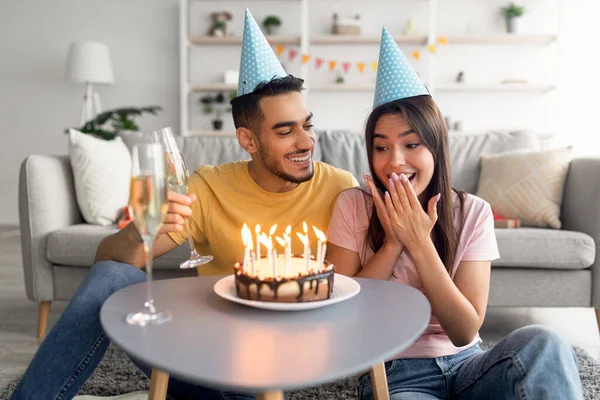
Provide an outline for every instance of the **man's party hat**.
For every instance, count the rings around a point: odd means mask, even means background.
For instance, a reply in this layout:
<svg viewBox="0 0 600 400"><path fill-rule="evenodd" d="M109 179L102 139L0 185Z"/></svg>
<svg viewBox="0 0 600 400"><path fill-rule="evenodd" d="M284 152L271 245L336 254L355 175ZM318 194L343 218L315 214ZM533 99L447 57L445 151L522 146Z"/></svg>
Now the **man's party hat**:
<svg viewBox="0 0 600 400"><path fill-rule="evenodd" d="M261 82L267 82L276 77L285 77L287 75L282 66L249 10L246 8L245 13L245 17L242 48L237 95L239 96L253 92L257 85Z"/></svg>
<svg viewBox="0 0 600 400"><path fill-rule="evenodd" d="M381 40L375 92L373 108L376 108L381 105L399 99L421 95L429 95L429 93L387 29L384 26Z"/></svg>

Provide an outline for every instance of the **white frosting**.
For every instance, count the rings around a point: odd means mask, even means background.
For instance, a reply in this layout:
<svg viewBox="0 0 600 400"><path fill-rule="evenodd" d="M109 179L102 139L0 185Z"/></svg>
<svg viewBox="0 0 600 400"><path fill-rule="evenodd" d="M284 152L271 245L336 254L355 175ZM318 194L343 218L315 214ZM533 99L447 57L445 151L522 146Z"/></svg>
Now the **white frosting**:
<svg viewBox="0 0 600 400"><path fill-rule="evenodd" d="M262 279L275 276L282 278L294 278L300 276L306 276L310 271L311 273L328 271L332 268L332 264L326 265L320 265L313 259L309 260L308 269L305 258L293 257L289 260L289 265L286 266L285 255L281 254L276 257L275 269L272 264L270 266L267 258L262 258L254 262L254 271L253 271L251 262L248 262L246 275L253 276L257 276Z"/></svg>

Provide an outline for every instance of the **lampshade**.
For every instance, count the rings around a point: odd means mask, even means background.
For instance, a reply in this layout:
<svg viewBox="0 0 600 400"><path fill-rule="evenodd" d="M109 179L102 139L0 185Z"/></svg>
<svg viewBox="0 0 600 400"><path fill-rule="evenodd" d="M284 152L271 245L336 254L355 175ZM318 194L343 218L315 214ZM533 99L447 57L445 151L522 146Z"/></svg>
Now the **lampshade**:
<svg viewBox="0 0 600 400"><path fill-rule="evenodd" d="M76 42L70 44L68 55L66 77L70 80L78 82L105 84L110 84L114 83L114 79L109 50L105 44L96 42Z"/></svg>

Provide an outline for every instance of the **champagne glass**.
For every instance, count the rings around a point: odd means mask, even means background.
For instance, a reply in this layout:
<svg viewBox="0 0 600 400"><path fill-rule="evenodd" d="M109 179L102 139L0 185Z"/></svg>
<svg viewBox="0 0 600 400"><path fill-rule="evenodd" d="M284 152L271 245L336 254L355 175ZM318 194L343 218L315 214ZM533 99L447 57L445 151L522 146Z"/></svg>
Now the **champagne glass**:
<svg viewBox="0 0 600 400"><path fill-rule="evenodd" d="M163 147L166 170L167 184L169 189L181 194L187 194L188 188L188 180L189 174L181 152L173 136L171 129L167 127L153 132L153 139L156 143L160 143ZM180 264L180 268L184 269L196 267L211 262L214 256L208 255L200 255L196 250L187 219L185 225L191 253L188 260Z"/></svg>
<svg viewBox="0 0 600 400"><path fill-rule="evenodd" d="M162 224L168 208L165 174L162 146L154 143L136 145L132 150L132 175L131 179L129 205L133 211L133 222L143 241L143 245L147 278L147 296L144 308L140 311L131 313L126 317L127 324L142 326L150 324L161 324L171 319L171 313L167 311L158 311L155 307L151 289L152 279L153 243Z"/></svg>

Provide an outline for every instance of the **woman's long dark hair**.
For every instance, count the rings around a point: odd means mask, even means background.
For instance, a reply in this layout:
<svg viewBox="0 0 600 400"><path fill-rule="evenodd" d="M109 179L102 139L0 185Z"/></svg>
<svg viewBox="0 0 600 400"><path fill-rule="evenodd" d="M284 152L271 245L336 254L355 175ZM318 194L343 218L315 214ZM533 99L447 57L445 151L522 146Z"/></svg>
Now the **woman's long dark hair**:
<svg viewBox="0 0 600 400"><path fill-rule="evenodd" d="M403 99L384 104L373 110L368 118L365 134L366 147L371 175L377 188L385 192L387 190L375 173L373 166L373 139L375 126L380 117L387 114L401 114L410 127L416 132L433 155L434 163L434 173L424 195L427 200L441 192L441 198L437 208L438 219L432 231L432 240L449 274L453 265L460 235L454 224L454 208L452 190L457 193L460 205L461 219L463 218L464 192L452 189L451 184L449 157L448 132L443 116L430 95L423 95ZM368 229L368 243L375 253L384 245L385 233L377 214L374 206Z"/></svg>

